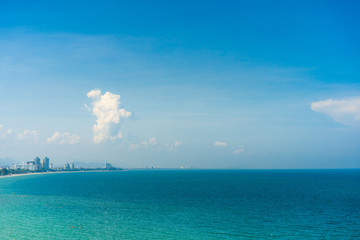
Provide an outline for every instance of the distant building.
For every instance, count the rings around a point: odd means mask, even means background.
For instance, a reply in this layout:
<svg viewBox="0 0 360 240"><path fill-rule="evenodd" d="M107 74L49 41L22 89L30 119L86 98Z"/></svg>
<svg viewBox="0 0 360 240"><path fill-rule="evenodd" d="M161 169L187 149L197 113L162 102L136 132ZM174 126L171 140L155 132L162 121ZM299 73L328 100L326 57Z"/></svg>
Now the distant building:
<svg viewBox="0 0 360 240"><path fill-rule="evenodd" d="M20 164L15 164L11 165L10 169L15 169L13 170L19 169L32 171L43 170L49 170L49 158L46 157L44 158L42 164L39 157L35 157L33 161L27 161L26 163Z"/></svg>
<svg viewBox="0 0 360 240"><path fill-rule="evenodd" d="M70 170L70 166L69 163L65 163L64 168L64 170Z"/></svg>
<svg viewBox="0 0 360 240"><path fill-rule="evenodd" d="M107 169L111 169L114 167L109 163L105 163L105 164L104 168Z"/></svg>
<svg viewBox="0 0 360 240"><path fill-rule="evenodd" d="M36 170L41 170L42 168L41 161L40 163L40 158L39 157L35 157L34 159L34 163Z"/></svg>
<svg viewBox="0 0 360 240"><path fill-rule="evenodd" d="M71 170L75 169L75 167L74 163L65 163L64 168L64 170Z"/></svg>
<svg viewBox="0 0 360 240"><path fill-rule="evenodd" d="M11 167L10 168L15 170L18 169L33 171L35 171L35 165L31 163L30 164L26 164L24 163L22 164L15 164L11 165Z"/></svg>
<svg viewBox="0 0 360 240"><path fill-rule="evenodd" d="M43 170L49 170L49 159L50 158L46 157L43 159L42 166Z"/></svg>

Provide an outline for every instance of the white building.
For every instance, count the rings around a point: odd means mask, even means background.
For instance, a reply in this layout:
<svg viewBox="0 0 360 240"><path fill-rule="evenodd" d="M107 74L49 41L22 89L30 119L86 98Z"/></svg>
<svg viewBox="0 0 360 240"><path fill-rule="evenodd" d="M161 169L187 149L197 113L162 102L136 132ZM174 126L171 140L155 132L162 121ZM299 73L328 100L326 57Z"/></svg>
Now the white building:
<svg viewBox="0 0 360 240"><path fill-rule="evenodd" d="M35 165L30 163L31 164L22 163L24 164L15 164L11 165L11 167L10 168L15 170L18 169L33 171L34 171L36 170L36 166Z"/></svg>
<svg viewBox="0 0 360 240"><path fill-rule="evenodd" d="M39 157L35 157L33 161L27 161L27 163L19 164L15 164L11 165L10 169L15 169L13 170L19 169L33 171L42 170L40 169L47 170L49 169L49 158L45 157L41 165L40 160L40 158Z"/></svg>

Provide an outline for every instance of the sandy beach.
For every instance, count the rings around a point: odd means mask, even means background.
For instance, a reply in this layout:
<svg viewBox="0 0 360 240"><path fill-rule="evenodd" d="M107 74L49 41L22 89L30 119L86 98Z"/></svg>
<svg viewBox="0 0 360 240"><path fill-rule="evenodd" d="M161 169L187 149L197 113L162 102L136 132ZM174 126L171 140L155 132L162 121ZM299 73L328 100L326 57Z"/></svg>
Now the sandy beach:
<svg viewBox="0 0 360 240"><path fill-rule="evenodd" d="M37 175L47 174L60 173L67 173L65 172L36 172L32 173L28 173L16 174L12 174L0 176L0 180L1 178L16 177L24 176Z"/></svg>
<svg viewBox="0 0 360 240"><path fill-rule="evenodd" d="M89 172L100 172L117 171L126 171L124 170L92 170L88 171L64 171L46 172L34 172L18 174L12 174L0 176L0 180L2 178L14 177L27 176L35 175L52 174L68 173L72 173Z"/></svg>

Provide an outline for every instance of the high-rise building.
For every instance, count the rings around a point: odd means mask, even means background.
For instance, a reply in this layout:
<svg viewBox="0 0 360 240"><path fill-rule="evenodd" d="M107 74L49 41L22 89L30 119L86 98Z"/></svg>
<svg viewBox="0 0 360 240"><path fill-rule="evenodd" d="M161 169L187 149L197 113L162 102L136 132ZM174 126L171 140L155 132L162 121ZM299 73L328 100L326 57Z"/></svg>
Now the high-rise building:
<svg viewBox="0 0 360 240"><path fill-rule="evenodd" d="M70 169L74 169L75 167L74 163L70 163L69 165Z"/></svg>
<svg viewBox="0 0 360 240"><path fill-rule="evenodd" d="M40 158L39 157L35 157L34 160L35 170L41 170L42 166L40 160Z"/></svg>
<svg viewBox="0 0 360 240"><path fill-rule="evenodd" d="M104 168L107 169L111 169L114 167L109 163L105 163L105 164Z"/></svg>
<svg viewBox="0 0 360 240"><path fill-rule="evenodd" d="M64 168L64 170L70 170L70 166L69 163L65 163Z"/></svg>
<svg viewBox="0 0 360 240"><path fill-rule="evenodd" d="M49 159L50 158L46 157L43 159L42 166L43 170L49 170Z"/></svg>

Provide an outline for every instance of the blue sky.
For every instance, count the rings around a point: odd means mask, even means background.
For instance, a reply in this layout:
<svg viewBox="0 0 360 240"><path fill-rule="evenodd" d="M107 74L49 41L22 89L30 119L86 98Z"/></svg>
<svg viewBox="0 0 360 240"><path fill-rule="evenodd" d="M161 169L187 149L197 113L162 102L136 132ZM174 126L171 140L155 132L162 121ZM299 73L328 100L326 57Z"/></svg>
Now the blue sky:
<svg viewBox="0 0 360 240"><path fill-rule="evenodd" d="M0 7L0 158L8 157L20 162L39 156L48 156L57 165L73 161L96 162L109 161L120 167L150 167L239 168L337 168L360 167L360 92L359 69L360 43L359 18L360 3L349 1L345 4L338 1L230 1L127 1L61 1L49 3L45 1L2 1Z"/></svg>

